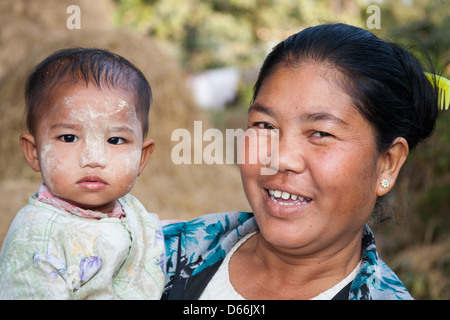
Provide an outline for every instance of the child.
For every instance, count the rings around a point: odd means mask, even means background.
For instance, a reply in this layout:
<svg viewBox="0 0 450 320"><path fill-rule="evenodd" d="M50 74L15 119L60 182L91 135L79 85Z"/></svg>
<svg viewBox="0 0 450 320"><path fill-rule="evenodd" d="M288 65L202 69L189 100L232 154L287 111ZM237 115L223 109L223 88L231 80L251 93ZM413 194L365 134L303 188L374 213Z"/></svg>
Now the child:
<svg viewBox="0 0 450 320"><path fill-rule="evenodd" d="M31 197L27 206L21 209L10 226L0 256L0 299L159 299L164 286L164 243L159 221L155 215L149 214L140 202L128 193L143 170L154 147L154 141L145 139L148 128L148 115L151 99L151 89L143 74L127 60L106 50L73 48L56 52L40 63L28 77L25 90L28 133L21 134L20 143L27 162L34 171L41 172L43 182L38 193Z"/></svg>

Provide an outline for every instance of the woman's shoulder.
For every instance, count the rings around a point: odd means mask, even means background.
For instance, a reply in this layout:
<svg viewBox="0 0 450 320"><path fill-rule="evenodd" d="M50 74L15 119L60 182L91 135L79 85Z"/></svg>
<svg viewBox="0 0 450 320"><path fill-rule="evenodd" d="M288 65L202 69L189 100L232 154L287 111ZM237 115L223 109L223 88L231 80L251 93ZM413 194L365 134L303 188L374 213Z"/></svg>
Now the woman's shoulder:
<svg viewBox="0 0 450 320"><path fill-rule="evenodd" d="M178 239L189 244L195 244L199 241L190 241L202 234L207 239L212 240L215 236L220 237L228 235L231 233L235 234L239 236L240 232L246 232L247 228L256 226L256 221L255 221L252 213L246 212L228 212L207 214L193 220L173 223L164 226L163 229L166 240L170 240L174 241Z"/></svg>
<svg viewBox="0 0 450 320"><path fill-rule="evenodd" d="M256 221L252 213L244 212L225 212L205 215L191 221L174 223L164 226L163 230L166 248L166 259L167 282L163 299L179 299L190 298L198 296L226 255L239 240L247 234L257 230ZM193 281L196 285L187 285ZM195 288L194 292L188 288Z"/></svg>
<svg viewBox="0 0 450 320"><path fill-rule="evenodd" d="M189 269L189 274L192 275L217 262L224 258L226 254L240 238L257 229L257 225L252 213L244 212L225 212L205 215L191 221L174 223L163 227L168 264L173 267L167 271L174 271L177 264L181 262L184 264L184 268Z"/></svg>
<svg viewBox="0 0 450 320"><path fill-rule="evenodd" d="M209 240L205 242L216 243L218 239L233 236L240 238L242 235L241 233L247 234L249 229L253 231L256 227L256 222L252 213L246 212L237 212L230 212L216 213L204 215L190 221L173 223L164 226L163 229L166 241L183 241L187 246L196 245L202 245L197 239Z"/></svg>
<svg viewBox="0 0 450 320"><path fill-rule="evenodd" d="M374 235L368 225L365 224L362 241L363 257L361 263L361 269L360 271L354 280L350 289L349 299L366 300L408 300L413 299L401 281L397 276L380 257L377 251L375 241Z"/></svg>

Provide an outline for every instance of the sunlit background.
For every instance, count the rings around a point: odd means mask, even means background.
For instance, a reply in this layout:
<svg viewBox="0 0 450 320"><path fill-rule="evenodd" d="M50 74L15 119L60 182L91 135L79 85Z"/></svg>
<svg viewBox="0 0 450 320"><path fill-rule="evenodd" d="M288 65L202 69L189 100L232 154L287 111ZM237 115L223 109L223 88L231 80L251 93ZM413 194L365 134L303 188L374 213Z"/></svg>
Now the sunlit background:
<svg viewBox="0 0 450 320"><path fill-rule="evenodd" d="M156 141L156 149L132 193L138 197L150 211L158 213L162 219L191 219L207 213L225 211L250 210L244 195L237 165L175 165L171 160L171 150L177 142L171 141L171 133L178 128L185 128L192 132L195 119L203 121L203 130L216 127L220 130L242 128L246 125L246 114L258 70L266 55L276 43L308 26L329 22L344 22L368 29L382 38L398 42L412 50L427 66L430 60L422 53L427 51L438 73L448 77L450 73L450 1L446 0L352 0L163 0L38 0L2 0L0 4L0 189L0 245L16 212L25 205L29 196L37 191L41 176L32 172L23 158L18 141L20 133L26 130L23 115L24 105L23 90L25 79L34 66L49 54L64 47L78 46L106 48L124 56L138 66L148 78L154 93L154 101L150 114L150 137ZM394 218L379 225L373 225L382 259L396 272L416 299L450 299L450 138L450 110L440 112L438 124L433 137L411 154L402 172L391 199ZM378 25L373 25L374 11L367 11L372 4L380 8ZM69 5L76 5L80 12L69 10Z"/></svg>

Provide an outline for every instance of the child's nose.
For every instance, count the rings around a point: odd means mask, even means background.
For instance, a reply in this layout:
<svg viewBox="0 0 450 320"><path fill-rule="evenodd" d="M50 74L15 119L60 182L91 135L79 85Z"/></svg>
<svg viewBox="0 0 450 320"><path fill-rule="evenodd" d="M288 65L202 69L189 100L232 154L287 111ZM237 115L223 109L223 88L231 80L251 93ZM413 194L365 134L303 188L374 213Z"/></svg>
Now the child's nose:
<svg viewBox="0 0 450 320"><path fill-rule="evenodd" d="M103 168L106 166L107 162L104 143L98 139L93 139L86 141L85 146L83 153L80 158L80 167L91 167L93 168L98 167Z"/></svg>

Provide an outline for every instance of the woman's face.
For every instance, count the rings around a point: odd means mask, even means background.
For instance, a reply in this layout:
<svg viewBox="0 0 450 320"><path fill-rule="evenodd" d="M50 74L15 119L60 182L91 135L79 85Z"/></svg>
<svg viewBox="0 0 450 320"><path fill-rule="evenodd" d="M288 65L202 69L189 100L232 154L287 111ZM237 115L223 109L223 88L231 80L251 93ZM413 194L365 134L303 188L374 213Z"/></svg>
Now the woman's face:
<svg viewBox="0 0 450 320"><path fill-rule="evenodd" d="M358 113L347 94L334 84L337 72L319 64L304 64L296 68L280 67L266 79L248 113L248 127L256 130L269 129L278 135L278 167L274 175L261 175L262 164L240 164L244 189L265 240L274 246L307 254L329 250L340 250L352 241L360 241L361 237L362 227L370 215L377 197L376 191L379 186L380 161L376 150L373 130L369 123Z"/></svg>

